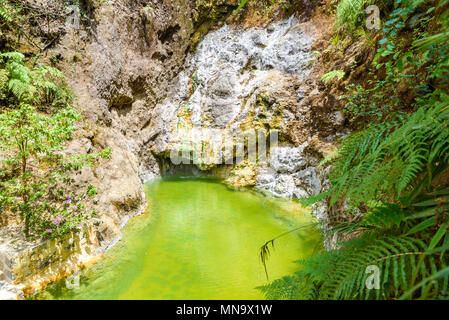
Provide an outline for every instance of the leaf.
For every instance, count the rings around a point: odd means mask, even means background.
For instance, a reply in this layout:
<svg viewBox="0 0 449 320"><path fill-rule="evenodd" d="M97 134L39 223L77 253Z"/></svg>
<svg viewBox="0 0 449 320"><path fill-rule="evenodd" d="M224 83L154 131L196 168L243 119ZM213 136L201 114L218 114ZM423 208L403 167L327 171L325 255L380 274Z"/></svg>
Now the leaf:
<svg viewBox="0 0 449 320"><path fill-rule="evenodd" d="M332 81L335 77L339 79L337 80L341 80L345 75L345 72L342 70L335 70L327 73L322 76L321 79L323 82L328 83Z"/></svg>
<svg viewBox="0 0 449 320"><path fill-rule="evenodd" d="M249 0L242 0L238 7L234 12L234 14L238 13L246 4L248 1Z"/></svg>
<svg viewBox="0 0 449 320"><path fill-rule="evenodd" d="M422 222L415 226L406 233L405 235L409 235L423 230L436 224L436 218L434 217L432 217Z"/></svg>
<svg viewBox="0 0 449 320"><path fill-rule="evenodd" d="M449 200L449 196L445 197L442 197L434 199L427 200L419 203L413 204L413 206L418 207L422 207L435 206L440 204Z"/></svg>
<svg viewBox="0 0 449 320"><path fill-rule="evenodd" d="M432 196L445 195L449 195L449 188L447 188L445 189L440 190L430 193L428 194Z"/></svg>
<svg viewBox="0 0 449 320"><path fill-rule="evenodd" d="M437 211L437 208L434 207L434 208L427 209L419 212L410 216L404 218L404 220L409 220L418 219L435 215Z"/></svg>
<svg viewBox="0 0 449 320"><path fill-rule="evenodd" d="M449 267L447 267L439 271L424 279L419 283L410 289L405 292L399 299L402 300L406 299L411 295L418 289L424 286L429 282L433 280L444 278L449 276Z"/></svg>
<svg viewBox="0 0 449 320"><path fill-rule="evenodd" d="M447 229L448 225L447 223L443 223L432 239L429 245L428 250L431 250L435 248L435 247L440 241L445 234Z"/></svg>

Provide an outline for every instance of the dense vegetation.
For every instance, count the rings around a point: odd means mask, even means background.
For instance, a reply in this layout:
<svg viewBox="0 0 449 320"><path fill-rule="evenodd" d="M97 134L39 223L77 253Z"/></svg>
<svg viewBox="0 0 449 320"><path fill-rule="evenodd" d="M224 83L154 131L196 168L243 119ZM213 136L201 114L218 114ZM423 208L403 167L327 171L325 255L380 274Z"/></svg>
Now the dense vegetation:
<svg viewBox="0 0 449 320"><path fill-rule="evenodd" d="M81 116L73 106L73 96L66 83L64 74L57 69L38 62L39 55L29 59L19 52L0 53L0 221L7 215L18 215L23 221L26 238L56 238L72 232L80 232L86 220L94 214L95 210L88 210L85 206L85 198L96 194L96 188L90 184L84 192L70 190L70 185L73 181L70 174L86 165L91 165L99 158L109 158L111 150L107 148L97 154L80 155L76 154L67 155L64 151L67 141L71 140ZM0 13L0 23L5 29L9 28L20 33L21 29L17 22L22 20L21 7L14 2L1 0Z"/></svg>
<svg viewBox="0 0 449 320"><path fill-rule="evenodd" d="M336 35L344 32L352 34L355 42L360 29L364 28L364 9L367 4L376 3L389 13L384 17L382 35L377 44L378 49L367 85L349 85L345 112L355 131L341 142L338 152L323 162L334 168L330 177L332 185L328 191L308 201L318 201L326 198L330 207L345 204L345 219L334 218L327 236L338 235L337 248L299 262L300 270L297 274L277 280L262 288L268 298L279 299L447 299L449 271L449 178L448 174L449 156L449 15L449 0L400 0L382 1L340 0L337 10ZM379 287L366 286L371 281L372 267L379 269ZM327 74L322 81L339 75Z"/></svg>

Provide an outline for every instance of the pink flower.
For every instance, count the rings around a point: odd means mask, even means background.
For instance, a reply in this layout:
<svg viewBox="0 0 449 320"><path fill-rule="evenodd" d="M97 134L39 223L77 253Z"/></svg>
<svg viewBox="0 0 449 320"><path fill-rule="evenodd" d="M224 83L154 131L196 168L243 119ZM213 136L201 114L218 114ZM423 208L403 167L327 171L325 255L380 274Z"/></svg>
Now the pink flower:
<svg viewBox="0 0 449 320"><path fill-rule="evenodd" d="M50 233L52 233L52 229L49 229L45 230L45 232Z"/></svg>
<svg viewBox="0 0 449 320"><path fill-rule="evenodd" d="M61 221L63 217L61 215L57 215L59 216L51 222L54 224L59 224Z"/></svg>

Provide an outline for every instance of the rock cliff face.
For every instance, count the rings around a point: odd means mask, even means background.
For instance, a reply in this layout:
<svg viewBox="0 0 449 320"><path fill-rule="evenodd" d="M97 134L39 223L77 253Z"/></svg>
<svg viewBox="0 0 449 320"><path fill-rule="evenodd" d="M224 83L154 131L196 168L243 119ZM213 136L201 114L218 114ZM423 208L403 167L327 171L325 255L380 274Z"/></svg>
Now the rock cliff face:
<svg viewBox="0 0 449 320"><path fill-rule="evenodd" d="M220 129L222 133L229 132L229 139L233 138L237 129L247 129L261 127L267 129L284 129L287 124L296 117L295 112L298 105L298 94L296 90L301 80L307 77L313 57L310 48L313 41L312 36L304 31L305 25L301 26L298 20L293 17L287 20L272 24L266 29L251 28L244 30L236 29L226 25L215 31L210 33L204 38L196 52L187 58L186 68L180 72L170 88L170 93L164 101L156 106L152 117L159 131L152 150L157 154L168 153L183 135L177 135L177 131L197 128Z"/></svg>
<svg viewBox="0 0 449 320"><path fill-rule="evenodd" d="M73 7L68 8L54 0L25 0L24 5L29 24L23 26L24 31L33 39L33 43L19 42L7 36L0 42L4 49L20 50L28 55L44 52L42 60L63 70L78 99L77 107L84 115L84 120L68 148L68 152L94 152L108 146L113 148L111 160L84 169L75 176L72 188L82 188L92 183L98 190L98 197L88 204L100 212L83 235L58 242L41 241L31 242L22 239L19 225L12 222L0 228L0 291L8 298L26 293L64 276L93 261L120 238L120 229L131 217L145 210L146 204L142 183L159 175L180 172L215 175L225 178L228 184L238 187L256 187L281 197L301 197L318 194L326 185L323 172L317 169L318 161L332 149L332 141L342 134L342 115L330 112L321 117L328 123L326 132L320 136L320 126L316 121L312 101L321 91L315 72L314 43L320 38L321 22L310 15L319 3L315 1L292 1L293 5L288 10L276 5L264 14L264 6L257 2L235 17L231 14L239 4L239 0L112 0L104 1L80 0L80 24L73 23ZM209 130L209 136L194 140L189 146L191 152L211 146L223 149L236 147L238 132L253 128L279 131L280 145L267 149L267 160L256 163L222 164L199 163L190 165L175 165L170 162L170 153L178 151L182 136L179 132L188 132L196 128ZM325 205L319 204L313 210L323 220L326 215ZM236 154L221 153L223 159L234 159Z"/></svg>
<svg viewBox="0 0 449 320"><path fill-rule="evenodd" d="M316 195L326 188L325 173L316 167L324 155L332 150L330 142L343 133L338 130L327 136L328 142L320 140L311 132L313 107L305 97L318 91L316 80L310 77L316 62L311 48L320 35L319 28L313 20L300 19L293 16L277 22L273 22L263 28L251 27L243 29L233 25L225 25L206 35L195 52L187 56L185 66L173 81L167 98L156 106L152 115L155 140L150 140L151 149L167 173L187 172L220 176L232 187L253 187L279 197L300 198ZM238 163L236 153L239 146L247 152L249 143L241 142L241 136L252 130L262 130L267 133L274 129L278 132L279 140L277 146L265 145L267 159L261 159L260 152L255 162L244 158ZM324 202L314 206L314 212L321 219L325 219L327 211ZM173 165L173 155L180 155L182 165ZM333 120L333 126L342 126L341 120ZM145 176L151 177L154 173L149 170ZM258 149L261 142L257 136ZM332 113L328 121L332 122Z"/></svg>

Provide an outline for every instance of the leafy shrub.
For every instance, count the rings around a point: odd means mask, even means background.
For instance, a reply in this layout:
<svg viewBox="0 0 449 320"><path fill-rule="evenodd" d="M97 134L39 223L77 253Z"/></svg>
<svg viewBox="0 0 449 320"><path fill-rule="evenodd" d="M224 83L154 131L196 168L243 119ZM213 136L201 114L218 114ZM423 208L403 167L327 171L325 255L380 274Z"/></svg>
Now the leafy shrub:
<svg viewBox="0 0 449 320"><path fill-rule="evenodd" d="M364 15L365 6L374 2L371 0L341 0L337 8L337 27L351 32L361 26L363 21Z"/></svg>
<svg viewBox="0 0 449 320"><path fill-rule="evenodd" d="M281 299L448 299L449 201L449 188L447 180L449 165L449 96L447 88L449 84L449 42L446 36L448 32L449 0L432 1L420 0L395 0L393 9L383 31L385 37L378 42L379 47L374 63L375 70L383 70L384 77L374 77L371 88L351 86L346 111L366 121L361 130L353 133L342 140L337 154L326 161L333 166L330 190L306 201L310 203L322 200L327 197L330 205L346 202L361 214L351 217L349 209L343 222L330 221L331 225L328 236L337 235L339 239L354 238L338 242L338 248L299 262L302 268L296 275L277 280L261 288L267 297ZM380 269L380 289L369 289L364 285L367 278L366 268L373 265ZM409 94L413 93L413 99L408 102L402 100L396 89L400 83L408 85ZM412 37L412 44L402 38L406 34ZM378 108L382 99L386 108Z"/></svg>
<svg viewBox="0 0 449 320"><path fill-rule="evenodd" d="M26 66L24 62L24 55L18 52L0 53L0 88L2 95L4 105L25 103L37 105L41 110L52 107L64 107L68 106L72 103L73 99L65 81L65 76L61 71L43 64L39 64L31 69Z"/></svg>
<svg viewBox="0 0 449 320"><path fill-rule="evenodd" d="M340 80L345 76L345 72L342 70L333 70L335 71L331 71L325 74L321 77L321 80L326 83L326 84L330 82L335 78L336 78L339 80Z"/></svg>
<svg viewBox="0 0 449 320"><path fill-rule="evenodd" d="M37 68L29 69L25 64L23 55L16 52L0 54L3 66L1 79L3 98L7 103L0 111L0 151L2 155L0 170L0 210L8 209L21 215L24 221L26 237L39 236L54 238L70 232L79 232L85 220L96 212L85 208L82 202L86 196L94 196L98 191L91 185L86 192L78 195L72 194L66 195L61 187L70 183L69 172L92 164L99 158L109 158L111 150L107 148L97 154L78 155L68 156L64 155L65 142L71 139L77 123L82 117L70 104L72 95L66 87L64 75L58 70L41 64Z"/></svg>
<svg viewBox="0 0 449 320"><path fill-rule="evenodd" d="M0 0L0 22L2 22L8 24L12 23L16 17L20 10L21 9L16 6L15 6L8 1L6 0Z"/></svg>

